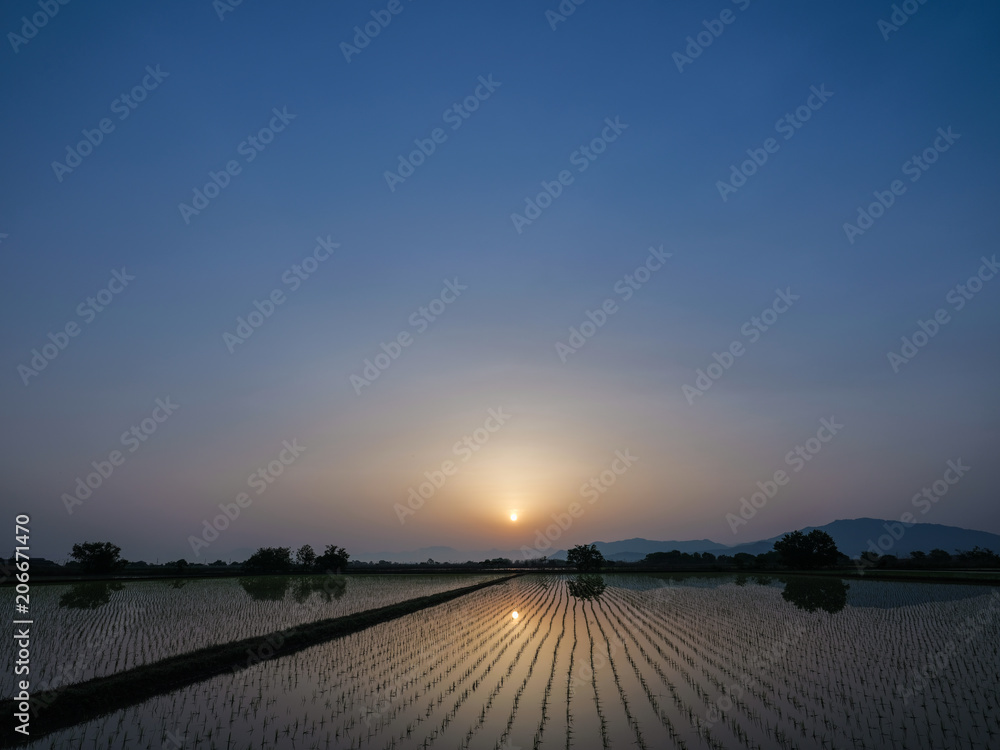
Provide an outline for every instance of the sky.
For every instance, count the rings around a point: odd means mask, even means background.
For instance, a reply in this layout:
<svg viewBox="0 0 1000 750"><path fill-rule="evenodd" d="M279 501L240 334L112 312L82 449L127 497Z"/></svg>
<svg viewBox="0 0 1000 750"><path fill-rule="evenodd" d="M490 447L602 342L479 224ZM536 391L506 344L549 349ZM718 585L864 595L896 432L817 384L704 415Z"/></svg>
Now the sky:
<svg viewBox="0 0 1000 750"><path fill-rule="evenodd" d="M75 542L112 540L128 559L212 561L261 546L344 545L355 557L445 544L461 549L555 549L597 540L706 538L735 545L845 517L901 518L1000 532L997 383L1000 286L997 276L1000 8L988 1L903 3L912 16L889 3L639 2L528 3L308 2L67 3L50 16L44 3L14 0L2 11L0 237L3 378L0 506L6 519L29 514L32 555L64 560Z"/></svg>

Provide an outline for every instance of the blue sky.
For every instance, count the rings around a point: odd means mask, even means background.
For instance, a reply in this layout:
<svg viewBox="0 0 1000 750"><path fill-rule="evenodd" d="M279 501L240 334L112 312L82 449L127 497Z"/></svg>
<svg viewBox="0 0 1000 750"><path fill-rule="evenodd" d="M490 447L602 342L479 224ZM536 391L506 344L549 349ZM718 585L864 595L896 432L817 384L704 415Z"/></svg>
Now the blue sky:
<svg viewBox="0 0 1000 750"><path fill-rule="evenodd" d="M3 292L3 507L32 514L39 554L62 559L76 540L111 538L133 559L196 558L190 542L243 490L254 498L200 556L268 544L339 543L358 553L445 544L473 550L527 545L627 448L639 457L565 532L557 545L638 536L743 542L851 516L897 517L958 458L973 468L920 520L1000 531L995 512L999 282L989 279L958 311L945 297L996 253L998 9L987 2L927 3L886 39L877 22L891 18L892 4L639 3L586 2L552 30L545 4L400 3L389 24L348 62L339 46L389 4L244 2L220 19L212 3L64 5L26 44L10 40L40 6L19 0L4 7L1 85L10 109L0 125ZM757 514L735 530L726 518L830 417L845 425ZM287 294L272 316L231 354L222 338L276 288ZM563 363L555 348L609 297L621 303L597 333ZM950 320L896 373L886 356L943 307ZM537 219L517 232L510 217L566 169L574 179ZM843 227L898 179L907 188L864 234L849 242ZM413 342L359 395L349 380L404 330ZM746 352L692 404L682 392L734 340ZM131 454L119 438L168 396L180 406ZM74 171L58 179L52 166L107 117L114 127ZM233 159L241 171L188 222L179 208ZM392 191L385 175L439 127L447 138ZM258 496L247 481L296 438L306 449ZM771 137L778 149L725 201L718 185ZM740 329L773 303L778 288L800 297L753 343ZM63 498L116 449L125 459L80 506ZM671 256L626 302L613 288L661 246ZM457 469L412 515L394 507L449 459ZM81 330L36 376L18 369L71 321ZM76 312L123 268L136 278L90 321ZM914 183L903 167L950 127L959 136ZM340 245L295 290L282 276L313 253L319 236ZM726 10L731 21L681 72L672 58ZM492 407L512 414L466 461L454 445L483 425ZM455 279L467 288L423 331L410 321ZM786 141L775 123L808 102L813 86L832 93ZM606 131L607 118L627 126L582 173L572 155ZM240 145L272 122L274 108L294 116L250 162ZM123 120L113 102L148 78L147 66L167 74ZM499 84L454 131L444 112L482 88L480 76Z"/></svg>

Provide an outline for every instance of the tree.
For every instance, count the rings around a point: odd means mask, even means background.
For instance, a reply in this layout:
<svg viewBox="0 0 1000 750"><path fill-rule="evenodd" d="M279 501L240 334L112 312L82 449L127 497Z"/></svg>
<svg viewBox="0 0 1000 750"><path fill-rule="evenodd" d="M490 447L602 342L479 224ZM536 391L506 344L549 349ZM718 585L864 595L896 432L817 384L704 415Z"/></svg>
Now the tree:
<svg viewBox="0 0 1000 750"><path fill-rule="evenodd" d="M931 550L928 556L929 562L934 566L947 566L951 561L951 554L941 548L936 548Z"/></svg>
<svg viewBox="0 0 1000 750"><path fill-rule="evenodd" d="M579 570L598 570L605 561L601 552L597 549L595 544L588 545L576 545L567 552L567 560L568 564L575 567Z"/></svg>
<svg viewBox="0 0 1000 750"><path fill-rule="evenodd" d="M877 563L877 567L882 568L889 568L896 567L899 561L897 556L888 554L879 557Z"/></svg>
<svg viewBox="0 0 1000 750"><path fill-rule="evenodd" d="M331 544L326 546L324 553L316 559L316 565L321 568L331 570L340 570L346 567L350 556L346 549Z"/></svg>
<svg viewBox="0 0 1000 750"><path fill-rule="evenodd" d="M81 544L74 544L70 556L79 563L85 573L104 574L110 573L125 566L128 562L120 557L121 548L109 542L85 542Z"/></svg>
<svg viewBox="0 0 1000 750"><path fill-rule="evenodd" d="M840 554L833 539L829 534L818 529L814 529L807 535L798 530L784 535L781 539L774 543L774 550L780 554L783 563L789 567L800 569L824 567L836 563Z"/></svg>
<svg viewBox="0 0 1000 750"><path fill-rule="evenodd" d="M871 550L865 550L860 553L860 559L862 564L866 567L876 565L881 556L880 554Z"/></svg>
<svg viewBox="0 0 1000 750"><path fill-rule="evenodd" d="M287 572L291 566L291 550L287 547L261 547L243 563L243 570L259 572Z"/></svg>
<svg viewBox="0 0 1000 750"><path fill-rule="evenodd" d="M317 556L311 545L305 544L296 551L296 562L304 567L308 569L314 566Z"/></svg>

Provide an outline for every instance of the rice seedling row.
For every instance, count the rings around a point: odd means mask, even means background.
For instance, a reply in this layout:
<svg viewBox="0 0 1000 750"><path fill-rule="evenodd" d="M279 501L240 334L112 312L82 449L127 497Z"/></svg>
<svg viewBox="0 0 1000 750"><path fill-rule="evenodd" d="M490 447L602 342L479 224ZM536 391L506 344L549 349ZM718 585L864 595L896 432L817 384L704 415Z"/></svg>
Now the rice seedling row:
<svg viewBox="0 0 1000 750"><path fill-rule="evenodd" d="M171 734L185 746L234 750L245 748L459 748L475 750L617 747L682 748L901 748L911 747L988 748L1000 741L1000 605L988 589L957 586L851 582L851 602L833 611L799 609L784 598L781 585L737 585L730 581L662 587L638 576L607 576L598 595L579 599L562 576L526 576L292 655L178 691L40 741L35 747L160 748ZM949 658L917 685L911 673L950 642Z"/></svg>
<svg viewBox="0 0 1000 750"><path fill-rule="evenodd" d="M31 595L37 642L46 644L34 654L33 667L39 689L50 689L126 670L200 648L257 636L325 618L338 617L497 578L496 575L279 576L199 580L108 582L38 586ZM14 694L14 651L6 650L0 680L0 695Z"/></svg>

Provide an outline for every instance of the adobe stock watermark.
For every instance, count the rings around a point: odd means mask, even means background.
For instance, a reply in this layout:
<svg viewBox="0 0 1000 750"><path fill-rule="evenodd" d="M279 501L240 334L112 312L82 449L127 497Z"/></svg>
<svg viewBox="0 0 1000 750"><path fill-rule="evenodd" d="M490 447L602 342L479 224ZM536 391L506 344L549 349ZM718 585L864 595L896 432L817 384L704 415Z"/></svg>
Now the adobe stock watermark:
<svg viewBox="0 0 1000 750"><path fill-rule="evenodd" d="M769 157L780 150L780 143L774 138L766 138L760 148L750 148L745 151L749 157L738 165L732 163L729 180L717 180L716 186L723 202L727 202L730 193L735 193L768 161ZM786 141L792 138L803 125L811 119L812 113L820 109L835 93L827 90L825 84L821 84L819 88L810 86L810 94L802 105L798 106L793 112L788 112L776 121L774 129Z"/></svg>
<svg viewBox="0 0 1000 750"><path fill-rule="evenodd" d="M586 319L577 326L570 327L567 343L558 340L555 344L555 351L564 365L568 360L569 355L577 353L606 323L609 317L619 311L618 301L609 297L604 300L596 310L585 310ZM652 274L661 269L668 259L672 257L672 253L664 253L662 243L659 248L651 246L645 261L614 284L612 291L619 295L621 303L625 303L652 278Z"/></svg>
<svg viewBox="0 0 1000 750"><path fill-rule="evenodd" d="M689 405L693 405L697 397L702 396L732 367L737 359L745 354L748 346L757 342L763 334L775 324L781 315L788 311L800 295L790 293L790 286L783 290L775 289L776 297L770 306L764 309L759 317L753 316L740 327L740 333L749 340L746 346L739 339L732 341L722 354L715 352L711 355L715 361L703 368L697 369L694 385L682 384L682 392Z"/></svg>
<svg viewBox="0 0 1000 750"><path fill-rule="evenodd" d="M891 182L888 189L883 191L876 190L871 194L877 199L866 207L857 206L857 218L855 223L845 222L843 228L847 239L853 246L857 237L862 236L894 205L896 198L904 194L908 187L902 180L896 179ZM902 174L909 176L911 184L917 182L939 158L941 154L949 150L954 143L961 138L961 134L953 133L951 127L937 129L937 136L932 143L919 154L915 154L901 166Z"/></svg>
<svg viewBox="0 0 1000 750"><path fill-rule="evenodd" d="M951 487L958 484L971 467L963 464L961 459L949 459L946 463L946 468L941 477L911 496L911 505L919 511L921 516L926 515L937 504L939 500L947 495ZM918 522L917 517L907 511L901 514L898 524L894 522L884 523L883 528L887 531L876 540L869 539L866 551L873 556L863 556L854 561L857 571L863 574L865 569L876 564L878 557L889 552L905 535L906 531Z"/></svg>
<svg viewBox="0 0 1000 750"><path fill-rule="evenodd" d="M234 12L243 2L243 0L213 0L212 5L220 21L225 21L225 14Z"/></svg>
<svg viewBox="0 0 1000 750"><path fill-rule="evenodd" d="M192 217L200 215L210 204L231 182L234 177L242 173L243 166L237 159L230 159L219 172L208 170L209 181L200 187L192 188L192 197L190 205L180 201L178 208L180 215L186 225L190 225ZM237 146L236 152L243 157L246 164L253 162L274 140L277 134L283 132L291 121L296 119L297 115L289 113L286 106L280 109L272 108L272 116L268 124L262 128L254 135L250 135Z"/></svg>
<svg viewBox="0 0 1000 750"><path fill-rule="evenodd" d="M9 32L7 36L15 54L19 53L19 48L27 44L38 35L40 29L44 28L59 12L61 6L68 5L71 0L38 0L37 4L40 10L33 13L30 18L26 16L21 17L22 25L20 31L20 35L14 32Z"/></svg>
<svg viewBox="0 0 1000 750"><path fill-rule="evenodd" d="M942 327L951 322L952 318L946 308L940 308L927 320L917 319L917 330L908 336L901 337L901 345L899 351L890 350L887 354L888 361L894 373L898 374L902 366L911 362L924 347L938 334ZM992 280L1000 269L995 254L989 259L981 255L982 264L977 271L964 282L953 286L945 296L945 301L951 304L954 313L961 311L971 299L983 289L986 282Z"/></svg>
<svg viewBox="0 0 1000 750"><path fill-rule="evenodd" d="M240 491L231 503L219 503L218 507L222 512L210 520L206 518L202 524L202 532L198 535L189 535L188 541L196 557L200 556L202 550L209 546L248 508L253 504L255 498L245 491ZM248 476L246 482L249 488L254 490L256 496L262 495L284 472L286 468L294 464L306 450L296 439L284 440L281 449L276 458L261 466Z"/></svg>
<svg viewBox="0 0 1000 750"><path fill-rule="evenodd" d="M390 0L384 8L370 11L371 20L367 21L361 26L354 26L353 45L346 42L341 42L339 47L347 62L352 62L351 58L361 53L392 21L395 16L403 12L405 7L400 0Z"/></svg>
<svg viewBox="0 0 1000 750"><path fill-rule="evenodd" d="M101 119L93 129L84 128L80 133L85 137L74 145L66 145L65 163L55 160L51 164L55 177L60 183L77 168L82 165L84 159L94 153L95 149L103 143L105 136L113 132L116 126L111 118L106 117ZM160 70L159 63L154 68L146 65L146 75L128 92L124 92L110 103L109 107L111 112L118 115L117 119L123 122L170 74Z"/></svg>
<svg viewBox="0 0 1000 750"><path fill-rule="evenodd" d="M542 180L540 184L544 190L533 197L529 196L524 198L525 207L522 214L514 212L509 215L517 234L522 234L525 226L529 226L541 216L542 212L550 206L556 198L560 197L566 188L574 182L575 176L570 170L564 169L559 172L553 181ZM569 163L576 168L577 173L582 173L607 150L609 144L615 142L629 126L620 122L620 115L613 118L604 118L605 126L599 135L595 137L569 154Z"/></svg>
<svg viewBox="0 0 1000 750"><path fill-rule="evenodd" d="M534 546L521 545L521 553L525 560L538 558L545 555L562 535L566 533L576 520L584 515L586 508L579 502L572 502L563 513L554 513L550 516L554 522L543 529L539 528L535 530ZM587 505L594 505L617 481L618 477L626 473L639 458L626 449L616 450L613 459L607 468L580 486L580 496L588 500Z"/></svg>
<svg viewBox="0 0 1000 750"><path fill-rule="evenodd" d="M683 54L679 52L674 52L672 58L679 72L684 72L684 67L693 63L702 53L710 45L723 34L727 25L732 24L736 19L736 14L729 8L725 8L718 14L718 18L701 21L705 29L692 36L686 37L687 45ZM751 0L731 0L740 11L744 11L751 5Z"/></svg>
<svg viewBox="0 0 1000 750"><path fill-rule="evenodd" d="M454 443L451 451L460 460L445 459L438 468L423 472L425 480L415 487L409 487L406 504L394 503L393 509L401 525L405 524L407 517L414 515L446 482L448 478L457 475L461 465L467 462L505 425L512 415L504 412L503 407L487 410L487 417L483 425Z"/></svg>
<svg viewBox="0 0 1000 750"><path fill-rule="evenodd" d="M127 451L111 450L106 460L95 460L90 463L94 471L76 479L76 483L72 493L63 493L61 497L68 514L72 515L76 506L81 506L112 476L116 469L125 464L129 454L135 453L180 406L167 396L163 399L159 398L155 399L155 405L149 416L122 433L120 437L120 443Z"/></svg>
<svg viewBox="0 0 1000 750"><path fill-rule="evenodd" d="M81 650L76 652L77 659L72 662L63 662L54 673L47 672L47 677L34 682L30 703L31 718L37 718L41 712L47 710L67 687L87 679L89 670L98 668L104 659L108 642L117 642L128 638L128 630L120 623L112 627L102 628L98 637L89 636Z"/></svg>
<svg viewBox="0 0 1000 750"><path fill-rule="evenodd" d="M386 170L383 174L390 192L395 192L396 186L406 181L437 150L437 146L447 141L448 135L442 127L433 128L427 138L413 140L416 148L406 156L399 154L396 170ZM444 111L442 118L452 131L457 131L472 114L478 110L481 103L489 99L503 83L494 81L490 73L486 78L478 76L478 84L471 94L460 101L454 103Z"/></svg>
<svg viewBox="0 0 1000 750"><path fill-rule="evenodd" d="M28 364L18 364L17 371L26 387L30 384L31 378L36 377L69 346L70 340L80 335L83 330L82 326L74 320L70 320L54 333L50 331L47 335L49 341L40 347L31 350ZM127 273L126 268L122 267L121 271L112 270L110 281L93 296L87 298L75 307L76 314L89 324L114 301L115 296L123 292L130 282L135 280L135 276Z"/></svg>
<svg viewBox="0 0 1000 750"><path fill-rule="evenodd" d="M757 491L753 492L748 499L744 496L739 498L739 515L730 512L724 515L734 536L738 533L739 527L745 525L772 499L778 494L780 488L788 485L791 480L791 475L799 473L822 449L824 445L833 439L844 427L832 417L820 419L820 426L815 436L809 438L801 445L797 445L785 455L785 463L791 470L790 474L783 469L776 470L770 478L756 482Z"/></svg>
<svg viewBox="0 0 1000 750"><path fill-rule="evenodd" d="M888 20L880 19L877 22L877 28L881 32L884 41L888 41L891 34L899 31L901 26L905 25L912 16L917 13L921 6L925 4L928 0L905 0L900 4L893 4L891 7L892 12Z"/></svg>
<svg viewBox="0 0 1000 750"><path fill-rule="evenodd" d="M280 631L269 634L265 637L264 642L256 648L246 648L247 657L244 664L232 664L230 668L234 674L242 670L256 665L274 656L284 644L288 637L298 632L299 626L293 625Z"/></svg>
<svg viewBox="0 0 1000 750"><path fill-rule="evenodd" d="M381 352L370 359L366 358L363 362L364 366L360 374L351 374L348 379L359 397L364 387L369 386L400 357L403 350L414 343L416 337L407 330L402 330L388 343L380 342ZM422 306L409 316L408 321L418 335L426 331L431 324L443 315L449 305L455 302L464 290L468 290L468 285L460 283L457 277L452 280L445 279L443 288L439 295L430 301L426 307Z"/></svg>
<svg viewBox="0 0 1000 750"><path fill-rule="evenodd" d="M574 14L578 6L584 4L587 0L562 0L555 10L546 10L545 17L552 31L556 31L559 23L564 23Z"/></svg>
<svg viewBox="0 0 1000 750"><path fill-rule="evenodd" d="M237 317L234 333L224 331L222 335L223 342L230 354L234 353L237 346L246 342L265 322L273 316L278 307L288 300L281 287L275 287L262 301L254 299L252 304L255 309L244 316ZM305 280L318 270L321 263L330 257L333 250L340 247L339 243L334 243L328 234L325 240L321 235L316 237L316 245L311 254L307 255L298 263L292 265L281 274L281 280L288 288L289 293L297 291Z"/></svg>

